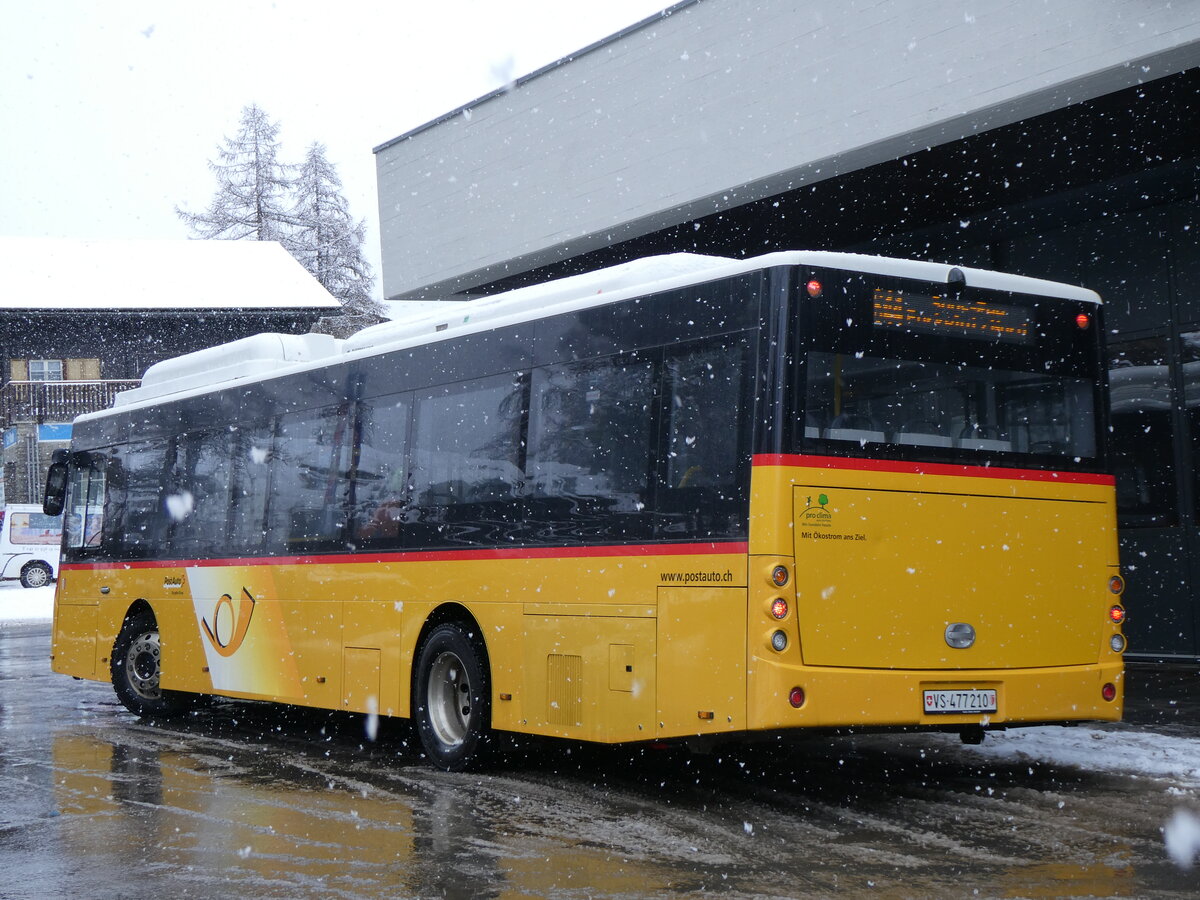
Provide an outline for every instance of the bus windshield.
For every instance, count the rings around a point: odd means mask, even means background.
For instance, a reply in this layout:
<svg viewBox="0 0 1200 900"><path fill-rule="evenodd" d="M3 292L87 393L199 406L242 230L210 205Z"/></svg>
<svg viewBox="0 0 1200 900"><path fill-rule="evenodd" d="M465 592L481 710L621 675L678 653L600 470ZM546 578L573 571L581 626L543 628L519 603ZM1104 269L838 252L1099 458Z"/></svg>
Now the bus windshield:
<svg viewBox="0 0 1200 900"><path fill-rule="evenodd" d="M803 438L807 446L820 452L861 455L885 451L900 458L970 462L994 460L1002 465L1094 468L1102 462L1099 435L1098 311L1093 304L978 290L948 299L934 286L899 282L882 287L876 279L853 277L808 305L802 317L803 367Z"/></svg>

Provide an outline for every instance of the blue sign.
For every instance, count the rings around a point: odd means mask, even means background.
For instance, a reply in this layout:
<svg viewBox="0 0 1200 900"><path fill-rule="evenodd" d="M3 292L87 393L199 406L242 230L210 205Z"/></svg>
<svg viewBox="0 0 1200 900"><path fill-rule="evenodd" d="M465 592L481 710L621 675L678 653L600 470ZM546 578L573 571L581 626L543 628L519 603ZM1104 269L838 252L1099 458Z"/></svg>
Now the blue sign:
<svg viewBox="0 0 1200 900"><path fill-rule="evenodd" d="M72 426L69 422L62 424L44 424L38 426L38 442L70 441L72 434Z"/></svg>
<svg viewBox="0 0 1200 900"><path fill-rule="evenodd" d="M17 429L14 427L9 427L3 431L3 448L6 449L16 444L18 439Z"/></svg>

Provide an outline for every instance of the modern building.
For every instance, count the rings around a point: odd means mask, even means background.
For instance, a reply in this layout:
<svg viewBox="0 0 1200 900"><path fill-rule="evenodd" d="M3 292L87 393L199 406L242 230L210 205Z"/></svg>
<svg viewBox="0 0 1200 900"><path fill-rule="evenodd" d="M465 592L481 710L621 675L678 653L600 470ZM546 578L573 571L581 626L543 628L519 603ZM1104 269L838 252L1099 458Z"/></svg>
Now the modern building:
<svg viewBox="0 0 1200 900"><path fill-rule="evenodd" d="M50 453L68 443L74 416L110 406L115 393L138 386L143 372L156 361L265 331L305 333L322 317L338 313L341 305L277 243L217 241L83 241L31 238L0 238L0 430L4 479L0 480L0 504L39 502Z"/></svg>
<svg viewBox="0 0 1200 900"><path fill-rule="evenodd" d="M645 255L683 250L743 257L779 249L837 249L957 262L1087 285L1106 297L1114 392L1113 429L1132 648L1145 657L1200 658L1200 58L1200 18L1194 4L1157 0L1002 0L972 4L940 0L688 0L376 148L385 298L461 299Z"/></svg>

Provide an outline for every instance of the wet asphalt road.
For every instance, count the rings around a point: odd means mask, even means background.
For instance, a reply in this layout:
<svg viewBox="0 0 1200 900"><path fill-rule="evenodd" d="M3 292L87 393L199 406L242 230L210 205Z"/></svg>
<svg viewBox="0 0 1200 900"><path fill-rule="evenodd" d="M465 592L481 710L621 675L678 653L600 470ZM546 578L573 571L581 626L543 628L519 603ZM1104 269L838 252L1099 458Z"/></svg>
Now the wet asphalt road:
<svg viewBox="0 0 1200 900"><path fill-rule="evenodd" d="M1179 789L1164 781L1024 761L984 762L949 736L905 735L806 738L792 745L729 749L713 755L529 741L514 748L505 767L483 775L450 775L425 768L405 724L384 722L374 743L365 737L364 717L224 702L180 722L143 724L120 708L107 685L77 682L48 671L49 625L0 627L0 898L333 897L667 897L709 894L725 897L1195 897L1200 895L1200 869L1180 870L1164 854L1161 826L1182 801ZM1132 674L1132 725L1200 737L1194 676Z"/></svg>

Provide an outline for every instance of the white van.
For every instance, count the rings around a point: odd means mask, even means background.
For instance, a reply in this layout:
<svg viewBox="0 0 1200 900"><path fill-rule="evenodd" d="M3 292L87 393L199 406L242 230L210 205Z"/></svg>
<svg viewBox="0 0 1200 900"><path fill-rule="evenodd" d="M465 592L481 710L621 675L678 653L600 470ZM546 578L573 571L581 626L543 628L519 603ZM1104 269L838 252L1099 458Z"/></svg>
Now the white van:
<svg viewBox="0 0 1200 900"><path fill-rule="evenodd" d="M62 535L62 517L46 516L39 505L15 505L7 505L0 514L0 579L7 580L18 579L25 588L42 587L52 582L57 576Z"/></svg>

